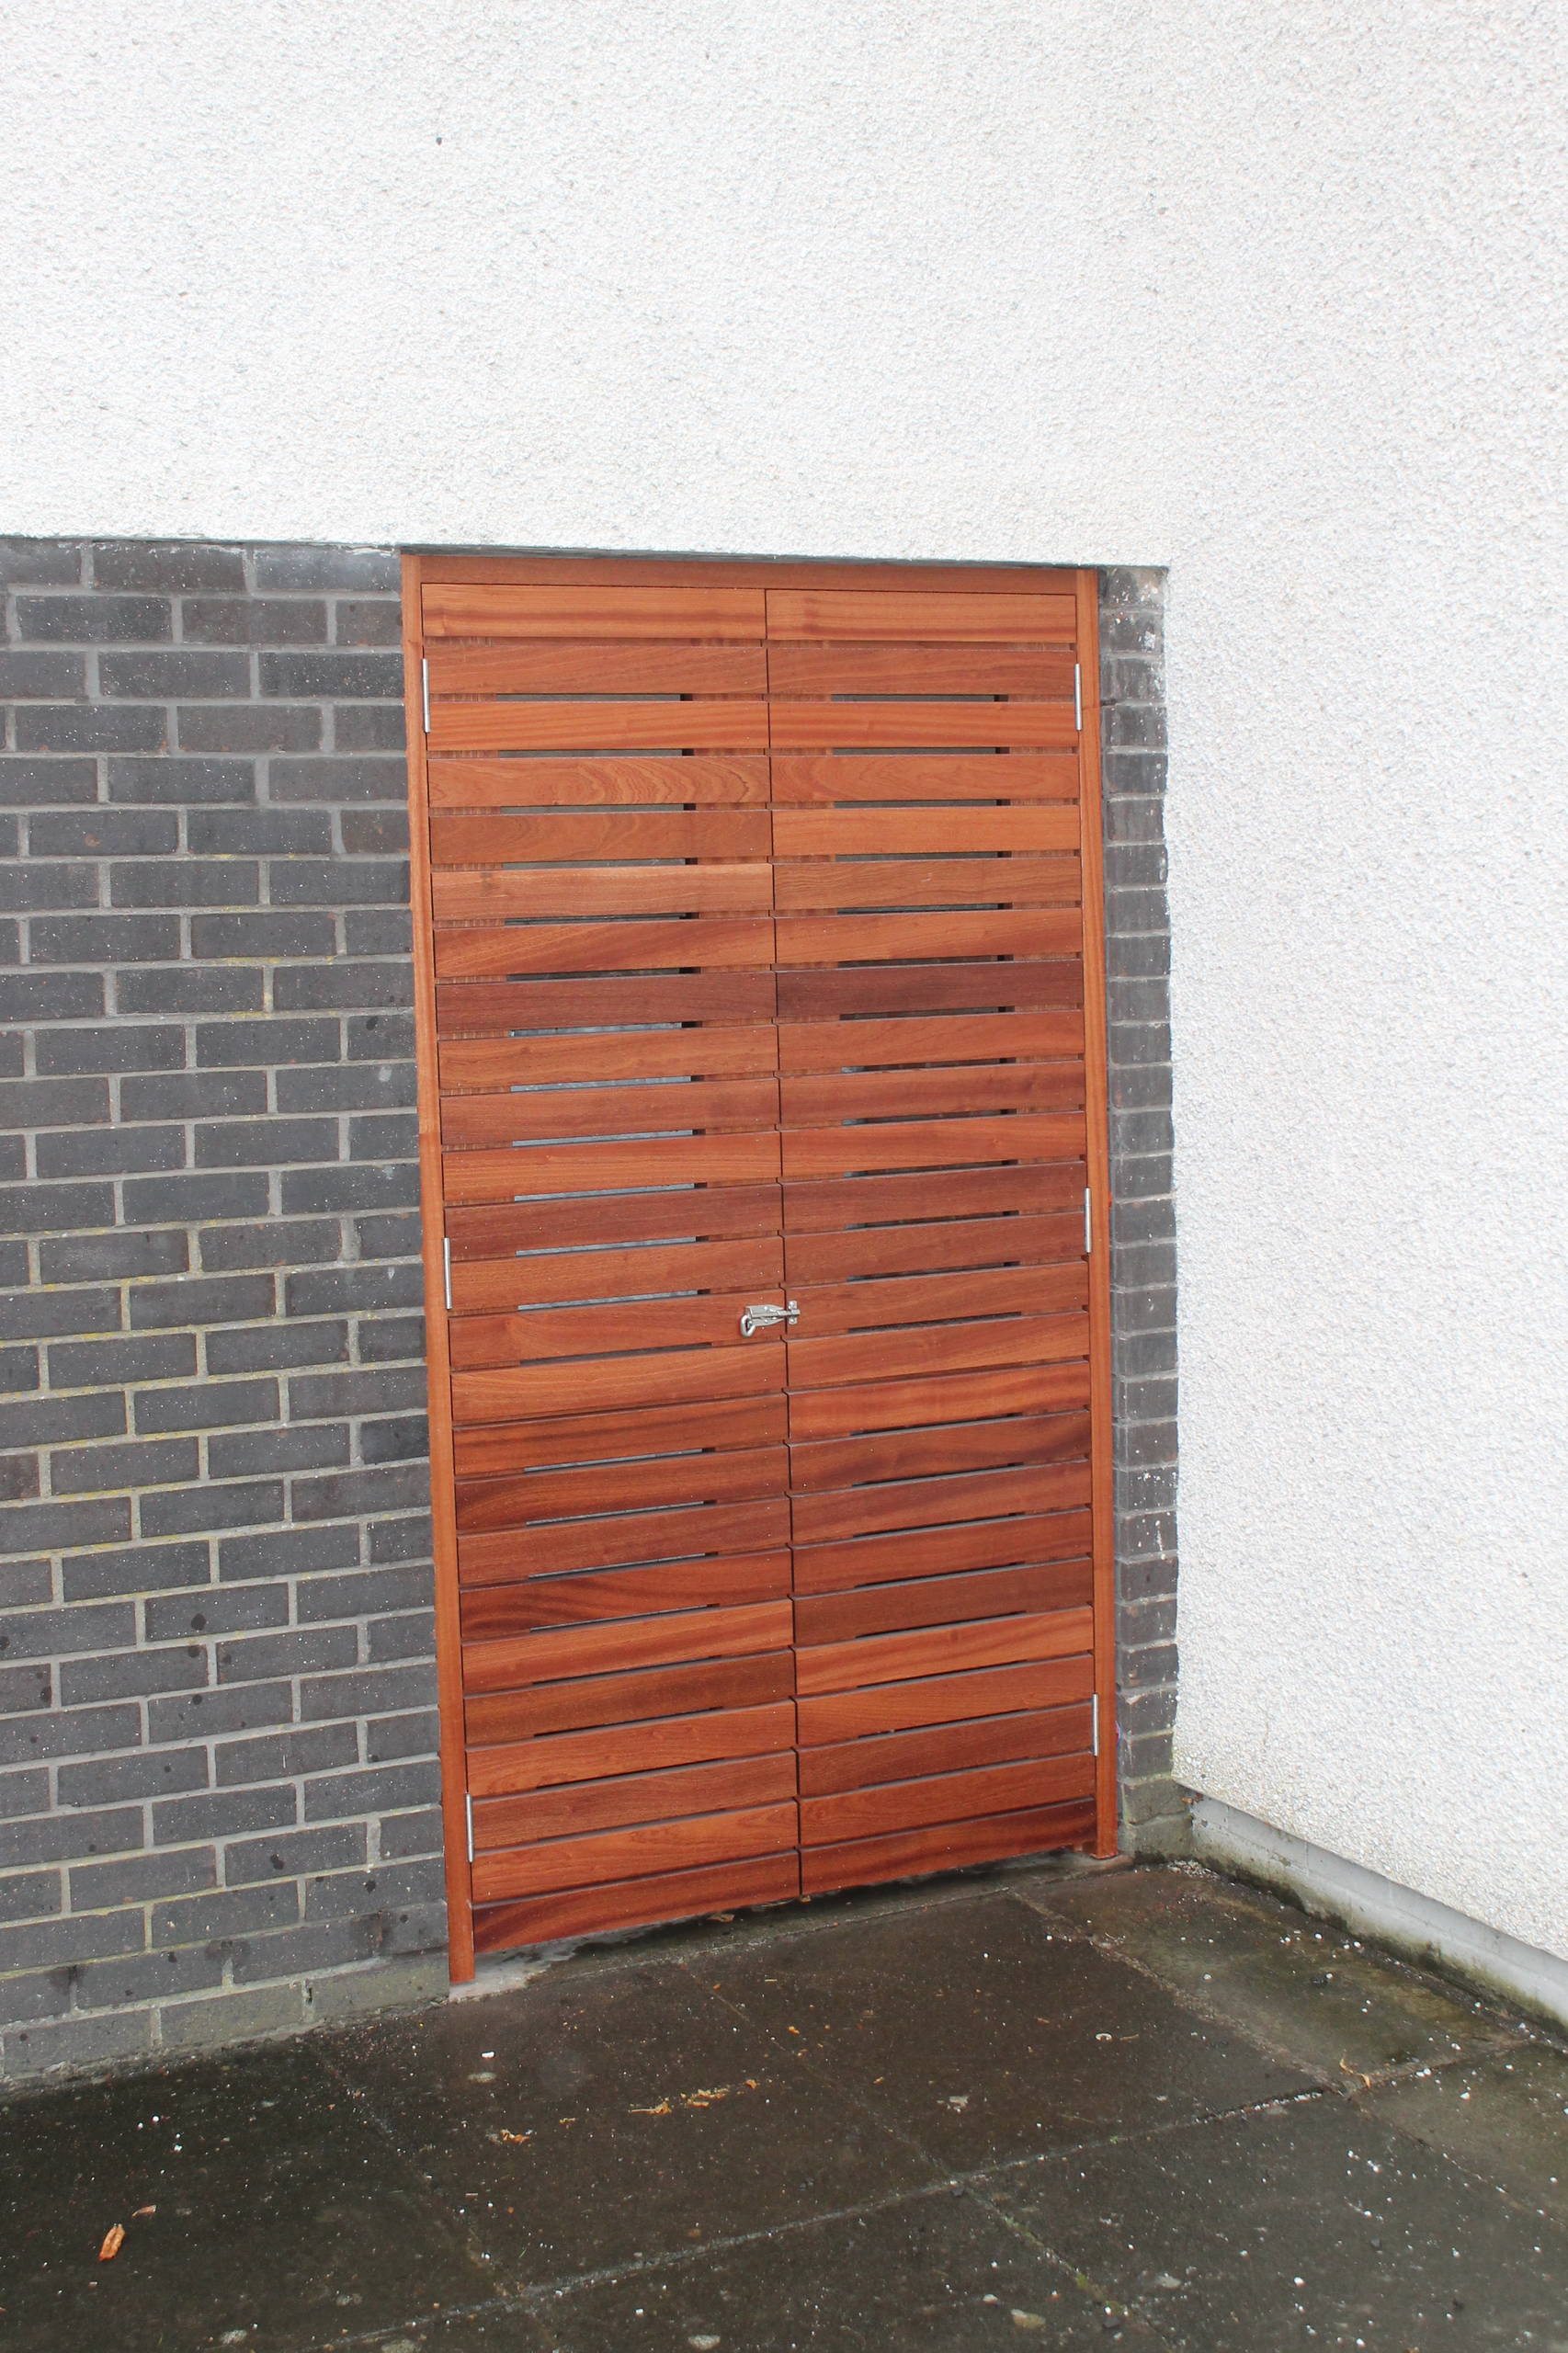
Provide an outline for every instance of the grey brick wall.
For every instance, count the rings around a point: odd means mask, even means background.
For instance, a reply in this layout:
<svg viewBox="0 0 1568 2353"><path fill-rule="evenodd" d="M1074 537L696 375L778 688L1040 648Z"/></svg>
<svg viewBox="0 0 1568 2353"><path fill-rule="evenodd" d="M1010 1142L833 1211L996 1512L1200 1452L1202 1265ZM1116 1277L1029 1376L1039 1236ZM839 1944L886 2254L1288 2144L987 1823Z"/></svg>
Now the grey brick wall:
<svg viewBox="0 0 1568 2353"><path fill-rule="evenodd" d="M10 2075L222 2040L399 1998L444 1981L426 1474L396 559L383 551L1 541L0 1189L0 2068Z"/></svg>
<svg viewBox="0 0 1568 2353"><path fill-rule="evenodd" d="M1176 1687L1177 1409L1176 1289L1169 985L1170 937L1163 821L1166 769L1164 672L1164 574L1114 569L1101 574L1101 685L1103 704L1112 1236L1112 1302L1119 1682L1119 1714L1124 1839L1142 1851L1181 1851L1188 1836L1185 1795L1170 1776Z"/></svg>

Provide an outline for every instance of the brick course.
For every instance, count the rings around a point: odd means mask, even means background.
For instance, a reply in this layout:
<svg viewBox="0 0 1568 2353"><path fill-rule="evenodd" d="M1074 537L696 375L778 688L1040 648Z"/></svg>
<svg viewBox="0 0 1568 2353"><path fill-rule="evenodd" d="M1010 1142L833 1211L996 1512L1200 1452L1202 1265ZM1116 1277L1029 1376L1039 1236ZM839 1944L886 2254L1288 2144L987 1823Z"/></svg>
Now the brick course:
<svg viewBox="0 0 1568 2353"><path fill-rule="evenodd" d="M406 888L397 563L383 551L0 541L1 804L11 815L0 927L0 1217L17 1240L0 1263L0 1544L13 1558L0 1571L0 2070L14 2075L222 2040L406 1998L444 1977L425 1454Z"/></svg>

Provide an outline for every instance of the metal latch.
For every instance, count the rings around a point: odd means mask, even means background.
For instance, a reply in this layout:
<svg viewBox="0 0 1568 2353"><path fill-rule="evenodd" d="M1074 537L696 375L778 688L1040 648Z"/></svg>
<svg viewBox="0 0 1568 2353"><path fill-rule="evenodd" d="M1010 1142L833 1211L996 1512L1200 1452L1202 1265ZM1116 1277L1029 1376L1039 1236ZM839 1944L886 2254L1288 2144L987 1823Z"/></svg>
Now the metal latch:
<svg viewBox="0 0 1568 2353"><path fill-rule="evenodd" d="M768 1303L752 1305L744 1310L738 1321L742 1336L749 1337L763 1329L782 1324L791 1325L798 1320L801 1312L797 1303L791 1300L782 1307Z"/></svg>

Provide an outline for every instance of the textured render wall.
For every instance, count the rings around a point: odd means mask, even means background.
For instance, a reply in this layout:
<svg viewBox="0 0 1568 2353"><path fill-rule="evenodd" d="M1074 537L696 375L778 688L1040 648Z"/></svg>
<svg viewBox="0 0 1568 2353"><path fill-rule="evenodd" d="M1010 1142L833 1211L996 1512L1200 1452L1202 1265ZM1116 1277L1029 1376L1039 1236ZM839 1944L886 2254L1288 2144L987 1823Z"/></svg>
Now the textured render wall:
<svg viewBox="0 0 1568 2353"><path fill-rule="evenodd" d="M1563 832L1553 769L1564 734L1556 537L1562 28L1549 0L1267 0L1221 11L1177 0L868 0L866 6L659 0L616 16L493 0L437 13L402 0L212 12L189 0L53 0L8 28L6 415L0 509L10 529L1168 564L1174 1026L1183 1290L1183 1690L1176 1762L1204 1790L1540 1945L1568 1951L1568 1790L1557 1766L1566 1701L1562 1338L1568 1305L1551 993L1562 983Z"/></svg>
<svg viewBox="0 0 1568 2353"><path fill-rule="evenodd" d="M6 852L0 990L0 2074L185 2048L401 1998L445 1980L440 1891L413 1086L397 563L376 551L0 541L0 826Z"/></svg>

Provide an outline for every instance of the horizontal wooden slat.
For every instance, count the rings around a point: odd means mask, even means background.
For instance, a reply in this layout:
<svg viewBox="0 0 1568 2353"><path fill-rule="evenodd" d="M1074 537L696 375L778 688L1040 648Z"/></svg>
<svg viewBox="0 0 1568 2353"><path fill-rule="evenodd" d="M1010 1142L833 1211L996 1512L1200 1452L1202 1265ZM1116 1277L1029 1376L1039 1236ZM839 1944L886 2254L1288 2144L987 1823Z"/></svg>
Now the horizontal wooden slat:
<svg viewBox="0 0 1568 2353"><path fill-rule="evenodd" d="M915 909L983 905L1026 907L1078 904L1082 893L1077 857L987 856L917 858L806 860L778 865L774 883L774 902L780 914L816 910Z"/></svg>
<svg viewBox="0 0 1568 2353"><path fill-rule="evenodd" d="M796 1684L801 1699L877 1683L1069 1655L1088 1649L1093 1640L1093 1612L1085 1608L908 1631L799 1650L796 1659Z"/></svg>
<svg viewBox="0 0 1568 2353"><path fill-rule="evenodd" d="M1080 1056L1083 1051L1083 1017L1080 1009L1068 1009L838 1021L785 1022L778 1026L778 1068L789 1075L896 1065L979 1062L991 1059L1036 1060Z"/></svg>
<svg viewBox="0 0 1568 2353"><path fill-rule="evenodd" d="M1096 1805L1090 1797L1066 1802L898 1832L887 1836L811 1847L801 1857L801 1885L807 1893L953 1870L1004 1858L1087 1846L1094 1836Z"/></svg>
<svg viewBox="0 0 1568 2353"><path fill-rule="evenodd" d="M771 764L771 798L778 806L824 806L867 801L886 803L924 801L987 802L1054 801L1076 804L1080 791L1076 753L935 754L910 752L885 755L856 752L844 755L776 755Z"/></svg>
<svg viewBox="0 0 1568 2353"><path fill-rule="evenodd" d="M948 749L989 746L1040 749L1067 747L1077 741L1076 711L1072 701L891 700L883 702L839 701L791 701L776 699L767 707L774 746L783 751L863 746L881 750L904 745ZM749 745L752 738L738 733L724 738L707 734L689 740ZM671 739L629 735L607 740L643 743ZM483 744L517 739L485 734L477 739ZM446 742L462 740L448 733Z"/></svg>
<svg viewBox="0 0 1568 2353"><path fill-rule="evenodd" d="M523 1527L532 1522L627 1511L650 1511L665 1505L742 1501L785 1494L788 1483L788 1465L783 1447L687 1453L662 1458L459 1482L457 1492L457 1523L460 1533Z"/></svg>
<svg viewBox="0 0 1568 2353"><path fill-rule="evenodd" d="M704 1713L585 1732L559 1733L506 1746L470 1748L467 1766L469 1789L476 1800L661 1768L790 1749L794 1737L793 1703L780 1701L761 1707L712 1710Z"/></svg>
<svg viewBox="0 0 1568 2353"><path fill-rule="evenodd" d="M764 755L690 757L669 755L646 757L523 758L434 757L427 762L430 801L434 809L665 805L759 806L769 799L768 762Z"/></svg>
<svg viewBox="0 0 1568 2353"><path fill-rule="evenodd" d="M480 1909L473 1921L477 1952L509 1950L594 1932L682 1919L725 1908L735 1909L786 1901L799 1893L799 1864L793 1850L778 1854L545 1895Z"/></svg>
<svg viewBox="0 0 1568 2353"><path fill-rule="evenodd" d="M452 1039L439 1048L441 1086L447 1091L629 1079L639 1080L694 1076L756 1076L772 1074L776 1066L775 1033L762 1024L680 1028L641 1028L537 1036Z"/></svg>
<svg viewBox="0 0 1568 2353"><path fill-rule="evenodd" d="M1073 594L1077 579L1073 570L1022 563L902 563L892 576L884 562L858 560L592 556L440 554L422 558L422 578L467 584L604 585L722 586L770 591L785 588L886 590L893 579L901 591Z"/></svg>
<svg viewBox="0 0 1568 2353"><path fill-rule="evenodd" d="M1026 1612L1048 1612L1088 1606L1091 1597L1092 1566L1087 1560L1065 1563L1036 1563L940 1577L886 1582L837 1594L798 1597L795 1603L796 1642L801 1649L922 1627L935 1627Z"/></svg>
<svg viewBox="0 0 1568 2353"><path fill-rule="evenodd" d="M563 584L479 585L426 579L422 593L423 628L427 638L571 639L574 638L760 640L766 632L765 609L761 587L578 585Z"/></svg>
<svg viewBox="0 0 1568 2353"><path fill-rule="evenodd" d="M793 1800L797 1790L793 1751L667 1770L634 1772L590 1784L576 1784L475 1804L473 1817L475 1857L529 1842L590 1834L606 1829Z"/></svg>
<svg viewBox="0 0 1568 2353"><path fill-rule="evenodd" d="M789 1553L780 1551L574 1575L537 1577L514 1584L465 1587L460 1598L464 1639L487 1642L550 1628L591 1624L646 1612L742 1605L787 1598L790 1587Z"/></svg>
<svg viewBox="0 0 1568 2353"><path fill-rule="evenodd" d="M1081 953L1081 915L1077 907L1016 910L989 910L881 915L795 915L778 917L774 925L779 965L830 963L846 960L996 957L1040 958Z"/></svg>
<svg viewBox="0 0 1568 2353"><path fill-rule="evenodd" d="M867 1382L850 1388L796 1392L790 1400L790 1438L800 1454L805 1442L846 1438L858 1433L913 1429L937 1422L964 1425L985 1416L1036 1413L1052 1415L1089 1404L1089 1382L1086 1363L1067 1362L1047 1366L1028 1365L920 1379Z"/></svg>
<svg viewBox="0 0 1568 2353"><path fill-rule="evenodd" d="M767 629L769 638L837 642L853 640L1031 643L1072 641L1076 628L1075 600L1068 594L908 592L888 589L775 588L768 591Z"/></svg>
<svg viewBox="0 0 1568 2353"><path fill-rule="evenodd" d="M740 694L760 697L767 692L767 660L762 644L688 643L667 640L552 640L480 645L435 644L426 658L431 695L627 695ZM1072 693L1070 663L1064 690L1058 680L1051 691ZM973 691L1028 691L1022 686Z"/></svg>
<svg viewBox="0 0 1568 2353"><path fill-rule="evenodd" d="M774 696L824 696L837 693L940 695L971 694L1073 699L1074 664L1071 650L906 642L889 643L776 642L767 649L767 687Z"/></svg>
<svg viewBox="0 0 1568 2353"><path fill-rule="evenodd" d="M1019 1761L836 1794L802 1802L801 1819L802 1845L812 1847L892 1831L1087 1798L1094 1789L1095 1759L1090 1754Z"/></svg>
<svg viewBox="0 0 1568 2353"><path fill-rule="evenodd" d="M810 1337L942 1320L975 1319L991 1314L1048 1314L1068 1313L1087 1307L1087 1271L1083 1262L1050 1267L1011 1267L939 1272L801 1288L798 1336Z"/></svg>
<svg viewBox="0 0 1568 2353"><path fill-rule="evenodd" d="M571 975L616 972L635 975L662 967L766 967L773 961L774 925L765 917L741 917L685 920L522 924L509 926L440 929L434 938L436 972L443 978L486 978L528 973Z"/></svg>
<svg viewBox="0 0 1568 2353"><path fill-rule="evenodd" d="M1079 820L1076 808L1039 805L970 808L775 809L772 820L775 855L778 859L862 857L879 858L899 854L927 857L982 852L1075 854L1079 847Z"/></svg>
<svg viewBox="0 0 1568 2353"><path fill-rule="evenodd" d="M775 983L770 970L726 970L620 973L606 977L533 978L512 981L451 981L437 989L437 1030L443 1040L500 1034L510 1031L624 1024L628 1022L771 1023L775 1008Z"/></svg>
<svg viewBox="0 0 1568 2353"><path fill-rule="evenodd" d="M1069 1485L1068 1505L1047 1515L966 1523L795 1548L794 1580L796 1595L846 1589L888 1580L903 1580L972 1570L1088 1556L1092 1539L1088 1477L1081 1472Z"/></svg>
<svg viewBox="0 0 1568 2353"><path fill-rule="evenodd" d="M792 1508L796 1546L845 1541L853 1538L1060 1510L1082 1499L1087 1476L1075 1465L1051 1464L1024 1467L998 1467L977 1472L876 1483L797 1496Z"/></svg>
<svg viewBox="0 0 1568 2353"><path fill-rule="evenodd" d="M896 1226L874 1226L836 1233L790 1236L787 1261L790 1288L860 1278L1007 1264L1040 1265L1082 1257L1084 1238L1083 1215L1067 1212L1055 1215L990 1217Z"/></svg>
<svg viewBox="0 0 1568 2353"><path fill-rule="evenodd" d="M719 1347L741 1343L740 1318L751 1300L744 1293L714 1296L708 1294L629 1305L619 1302L532 1310L516 1316L469 1316L453 1322L450 1333L450 1360L455 1370L644 1351L701 1344ZM752 1335L759 1346L778 1335Z"/></svg>
<svg viewBox="0 0 1568 2353"><path fill-rule="evenodd" d="M608 1191L667 1185L767 1182L778 1176L778 1141L776 1133L721 1133L640 1138L628 1141L563 1144L542 1143L512 1150L448 1152L442 1164L445 1199L456 1205L579 1192Z"/></svg>
<svg viewBox="0 0 1568 2353"><path fill-rule="evenodd" d="M469 1741L480 1745L507 1743L564 1732L637 1723L697 1711L734 1709L790 1699L793 1691L793 1664L790 1652L782 1649L730 1660L707 1660L631 1673L590 1677L464 1701Z"/></svg>
<svg viewBox="0 0 1568 2353"><path fill-rule="evenodd" d="M693 1449L737 1450L780 1442L786 1433L787 1407L781 1392L776 1395L639 1409L630 1413L594 1414L460 1430L455 1437L455 1470L459 1478L584 1463L613 1463L630 1459L658 1459Z"/></svg>
<svg viewBox="0 0 1568 2353"><path fill-rule="evenodd" d="M477 1858L472 1872L475 1904L560 1889L601 1885L624 1876L792 1848L797 1837L797 1811L792 1802L600 1834L585 1838L562 1839Z"/></svg>
<svg viewBox="0 0 1568 2353"><path fill-rule="evenodd" d="M454 1417L459 1425L537 1415L573 1415L756 1395L783 1388L783 1358L778 1348L747 1345L733 1347L684 1350L592 1363L478 1371L454 1375L451 1384Z"/></svg>
<svg viewBox="0 0 1568 2353"><path fill-rule="evenodd" d="M1045 1464L1087 1458L1091 1427L1087 1412L1050 1414L1017 1413L997 1419L945 1421L939 1425L794 1445L790 1451L790 1475L793 1486L804 1495L871 1480L900 1480L1014 1464ZM957 1399L943 1396L937 1408L945 1414L959 1408ZM942 1384L957 1390L961 1383Z"/></svg>
<svg viewBox="0 0 1568 2353"><path fill-rule="evenodd" d="M1085 1089L1084 1065L1079 1059L1052 1062L959 1064L934 1068L817 1073L783 1078L779 1093L779 1116L787 1126L803 1128L834 1123L1013 1110L1051 1111L1082 1108Z"/></svg>
<svg viewBox="0 0 1568 2353"><path fill-rule="evenodd" d="M1059 1115L1023 1113L1004 1116L900 1120L885 1119L862 1125L786 1128L782 1134L782 1173L786 1180L804 1180L865 1171L965 1166L990 1162L1022 1162L1081 1157L1085 1147L1085 1121L1081 1110ZM512 1189L518 1193L526 1189L521 1180ZM736 1174L763 1174L759 1167Z"/></svg>
<svg viewBox="0 0 1568 2353"><path fill-rule="evenodd" d="M1073 1702L1086 1702L1093 1689L1093 1655L1086 1651L1066 1657L972 1671L938 1674L930 1677L838 1692L799 1701L796 1712L801 1748L854 1741L1023 1710L1052 1709Z"/></svg>
<svg viewBox="0 0 1568 2353"><path fill-rule="evenodd" d="M713 864L568 865L482 870L458 867L440 870L433 878L432 899L437 922L686 914L718 915L767 912L772 902L772 870L767 864Z"/></svg>
<svg viewBox="0 0 1568 2353"><path fill-rule="evenodd" d="M631 861L661 858L768 859L771 847L771 819L767 810L680 809L641 811L618 810L562 813L552 811L503 815L435 814L430 822L431 855L435 867L488 867L512 861Z"/></svg>
<svg viewBox="0 0 1568 2353"><path fill-rule="evenodd" d="M776 1236L758 1236L735 1241L690 1243L648 1248L599 1248L454 1264L451 1270L452 1308L457 1314L540 1305L549 1302L636 1299L665 1292L779 1289L782 1282L782 1241Z"/></svg>
<svg viewBox="0 0 1568 2353"><path fill-rule="evenodd" d="M1075 954L1057 960L1019 959L1007 961L919 962L830 970L786 969L777 974L778 1011L787 1019L1035 1008L1078 1007L1083 1004L1083 966Z"/></svg>
<svg viewBox="0 0 1568 2353"><path fill-rule="evenodd" d="M449 1147L496 1145L532 1139L643 1135L661 1131L736 1129L774 1126L778 1116L778 1087L772 1079L699 1078L650 1086L626 1082L446 1097L441 1110L442 1139ZM835 1085L834 1081L816 1080L799 1084Z"/></svg>
<svg viewBox="0 0 1568 2353"><path fill-rule="evenodd" d="M768 743L768 704L739 699L620 701L590 699L573 701L433 701L426 739L434 752L540 750L604 753L622 747L640 751L666 746L696 751L714 749L763 750ZM1017 737L989 734L975 741L1054 741L1058 738L1022 734ZM1010 706L955 706L1005 710Z"/></svg>
<svg viewBox="0 0 1568 2353"><path fill-rule="evenodd" d="M980 1718L957 1723L931 1726L801 1749L799 1759L799 1786L802 1798L1034 1756L1056 1756L1090 1747L1093 1718L1088 1704L1082 1703ZM1020 1675L1040 1669L1001 1670Z"/></svg>
<svg viewBox="0 0 1568 2353"><path fill-rule="evenodd" d="M740 1503L723 1503L597 1518L583 1518L526 1529L460 1536L458 1548L460 1577L463 1585L491 1585L577 1571L665 1561L702 1554L733 1555L775 1549L789 1541L789 1511L782 1497Z"/></svg>
<svg viewBox="0 0 1568 2353"><path fill-rule="evenodd" d="M1084 1166L1081 1150L1061 1161L887 1176L868 1176L789 1184L782 1194L786 1236L888 1222L964 1218L1070 1208L1081 1217Z"/></svg>
<svg viewBox="0 0 1568 2353"><path fill-rule="evenodd" d="M447 1222L455 1269L467 1259L493 1257L517 1250L546 1250L587 1245L768 1234L778 1232L781 1215L781 1193L777 1186L690 1186L662 1193L639 1191L449 1209Z"/></svg>
<svg viewBox="0 0 1568 2353"><path fill-rule="evenodd" d="M921 1377L994 1365L1048 1363L1086 1355L1089 1340L1086 1316L1063 1314L1048 1317L1022 1317L939 1325L926 1329L792 1341L787 1345L788 1380L792 1390L874 1380Z"/></svg>
<svg viewBox="0 0 1568 2353"><path fill-rule="evenodd" d="M770 1602L674 1613L463 1645L462 1663L465 1691L479 1695L519 1688L532 1684L696 1660L721 1659L790 1646L791 1609L786 1601Z"/></svg>

